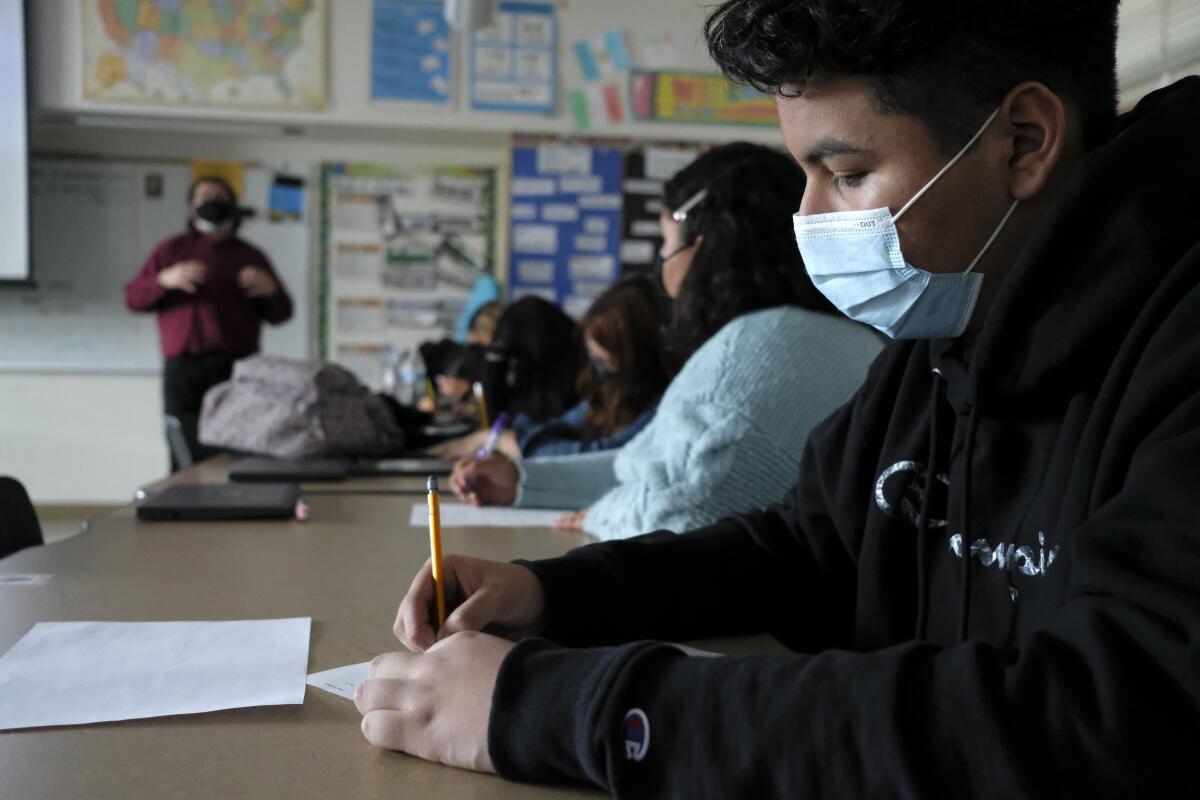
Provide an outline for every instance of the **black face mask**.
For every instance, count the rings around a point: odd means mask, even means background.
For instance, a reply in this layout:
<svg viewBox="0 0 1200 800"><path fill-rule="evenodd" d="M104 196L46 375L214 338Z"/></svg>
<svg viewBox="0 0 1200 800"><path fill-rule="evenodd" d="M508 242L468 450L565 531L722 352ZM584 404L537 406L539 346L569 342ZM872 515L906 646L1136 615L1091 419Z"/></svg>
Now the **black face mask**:
<svg viewBox="0 0 1200 800"><path fill-rule="evenodd" d="M226 200L213 200L200 204L195 211L196 215L201 219L218 226L228 223L234 218L237 210L234 204Z"/></svg>

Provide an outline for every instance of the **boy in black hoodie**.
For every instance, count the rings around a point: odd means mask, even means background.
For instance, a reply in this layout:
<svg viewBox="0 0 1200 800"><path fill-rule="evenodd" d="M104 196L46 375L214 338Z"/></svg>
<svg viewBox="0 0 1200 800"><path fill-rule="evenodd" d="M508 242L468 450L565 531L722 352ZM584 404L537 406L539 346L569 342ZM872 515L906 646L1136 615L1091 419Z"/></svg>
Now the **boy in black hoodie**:
<svg viewBox="0 0 1200 800"><path fill-rule="evenodd" d="M731 0L715 10L704 28L714 57L730 76L778 92L784 138L809 177L795 232L813 280L848 314L894 336L855 398L811 434L796 487L782 503L679 536L661 533L581 548L560 559L511 565L447 558L446 588L456 609L439 632L428 622L432 585L428 566L417 576L396 620L397 636L417 652L381 655L357 698L368 740L435 760L524 780L578 779L625 797L1153 795L1181 791L1200 751L1200 159L1200 80L1183 80L1116 118L1114 65L1116 0ZM796 652L702 659L655 641L748 634L770 632Z"/></svg>

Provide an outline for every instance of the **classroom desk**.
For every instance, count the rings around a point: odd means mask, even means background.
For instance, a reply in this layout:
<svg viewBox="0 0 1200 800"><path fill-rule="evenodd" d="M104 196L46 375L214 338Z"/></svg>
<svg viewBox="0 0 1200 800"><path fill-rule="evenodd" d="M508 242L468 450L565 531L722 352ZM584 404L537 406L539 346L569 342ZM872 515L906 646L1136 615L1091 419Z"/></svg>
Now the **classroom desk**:
<svg viewBox="0 0 1200 800"><path fill-rule="evenodd" d="M342 494L397 494L424 495L426 490L426 476L352 476L340 481L305 482L300 485L305 495ZM221 454L146 486L141 490L149 494L153 494L173 485L203 483L227 483L229 471L238 459L230 454Z"/></svg>
<svg viewBox="0 0 1200 800"><path fill-rule="evenodd" d="M321 495L310 498L310 521L212 522L139 522L130 506L96 521L86 533L56 544L24 550L0 561L0 573L40 573L54 575L45 586L0 587L0 654L37 622L64 620L200 620L312 616L309 673L366 660L378 653L401 648L390 631L396 608L411 579L428 554L428 531L406 525L414 497L377 495ZM487 798L591 797L599 794L585 787L515 785L490 776L443 767L369 745L359 731L360 716L351 702L309 687L303 705L237 709L212 713L83 726L0 732L0 796L7 800L30 798L236 797L241 798ZM446 529L443 533L445 551L499 560L556 556L588 540L585 536L548 530ZM729 652L779 648L772 640L758 639L700 643L696 646Z"/></svg>

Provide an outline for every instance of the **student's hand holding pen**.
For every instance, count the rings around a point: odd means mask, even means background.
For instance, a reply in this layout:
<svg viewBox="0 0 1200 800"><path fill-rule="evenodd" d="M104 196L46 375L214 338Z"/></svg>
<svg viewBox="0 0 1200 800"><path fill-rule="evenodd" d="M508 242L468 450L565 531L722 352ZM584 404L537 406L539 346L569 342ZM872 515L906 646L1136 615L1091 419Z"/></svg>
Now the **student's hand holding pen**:
<svg viewBox="0 0 1200 800"><path fill-rule="evenodd" d="M462 631L486 631L513 640L539 633L543 625L544 595L540 582L531 570L519 565L488 561L462 556L448 555L443 558L443 581L448 614L444 625L438 630L432 564L428 561L417 574L399 608L394 627L396 637L411 650L425 652L436 642Z"/></svg>
<svg viewBox="0 0 1200 800"><path fill-rule="evenodd" d="M477 506L496 505L505 506L512 505L516 498L516 492L520 477L516 466L511 460L495 453L482 460L472 456L461 460L456 464L450 478L451 488L459 499Z"/></svg>

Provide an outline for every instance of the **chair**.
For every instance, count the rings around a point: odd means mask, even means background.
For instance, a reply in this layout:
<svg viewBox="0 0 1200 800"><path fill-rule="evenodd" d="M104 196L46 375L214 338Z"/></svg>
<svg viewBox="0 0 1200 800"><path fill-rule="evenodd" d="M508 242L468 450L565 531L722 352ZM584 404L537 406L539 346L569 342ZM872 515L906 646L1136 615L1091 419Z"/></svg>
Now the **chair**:
<svg viewBox="0 0 1200 800"><path fill-rule="evenodd" d="M0 560L24 548L45 544L43 534L32 503L23 485L14 478L0 475Z"/></svg>
<svg viewBox="0 0 1200 800"><path fill-rule="evenodd" d="M194 465L194 458L186 438L181 421L173 415L166 415L165 421L166 436L168 443L174 470L188 469Z"/></svg>

